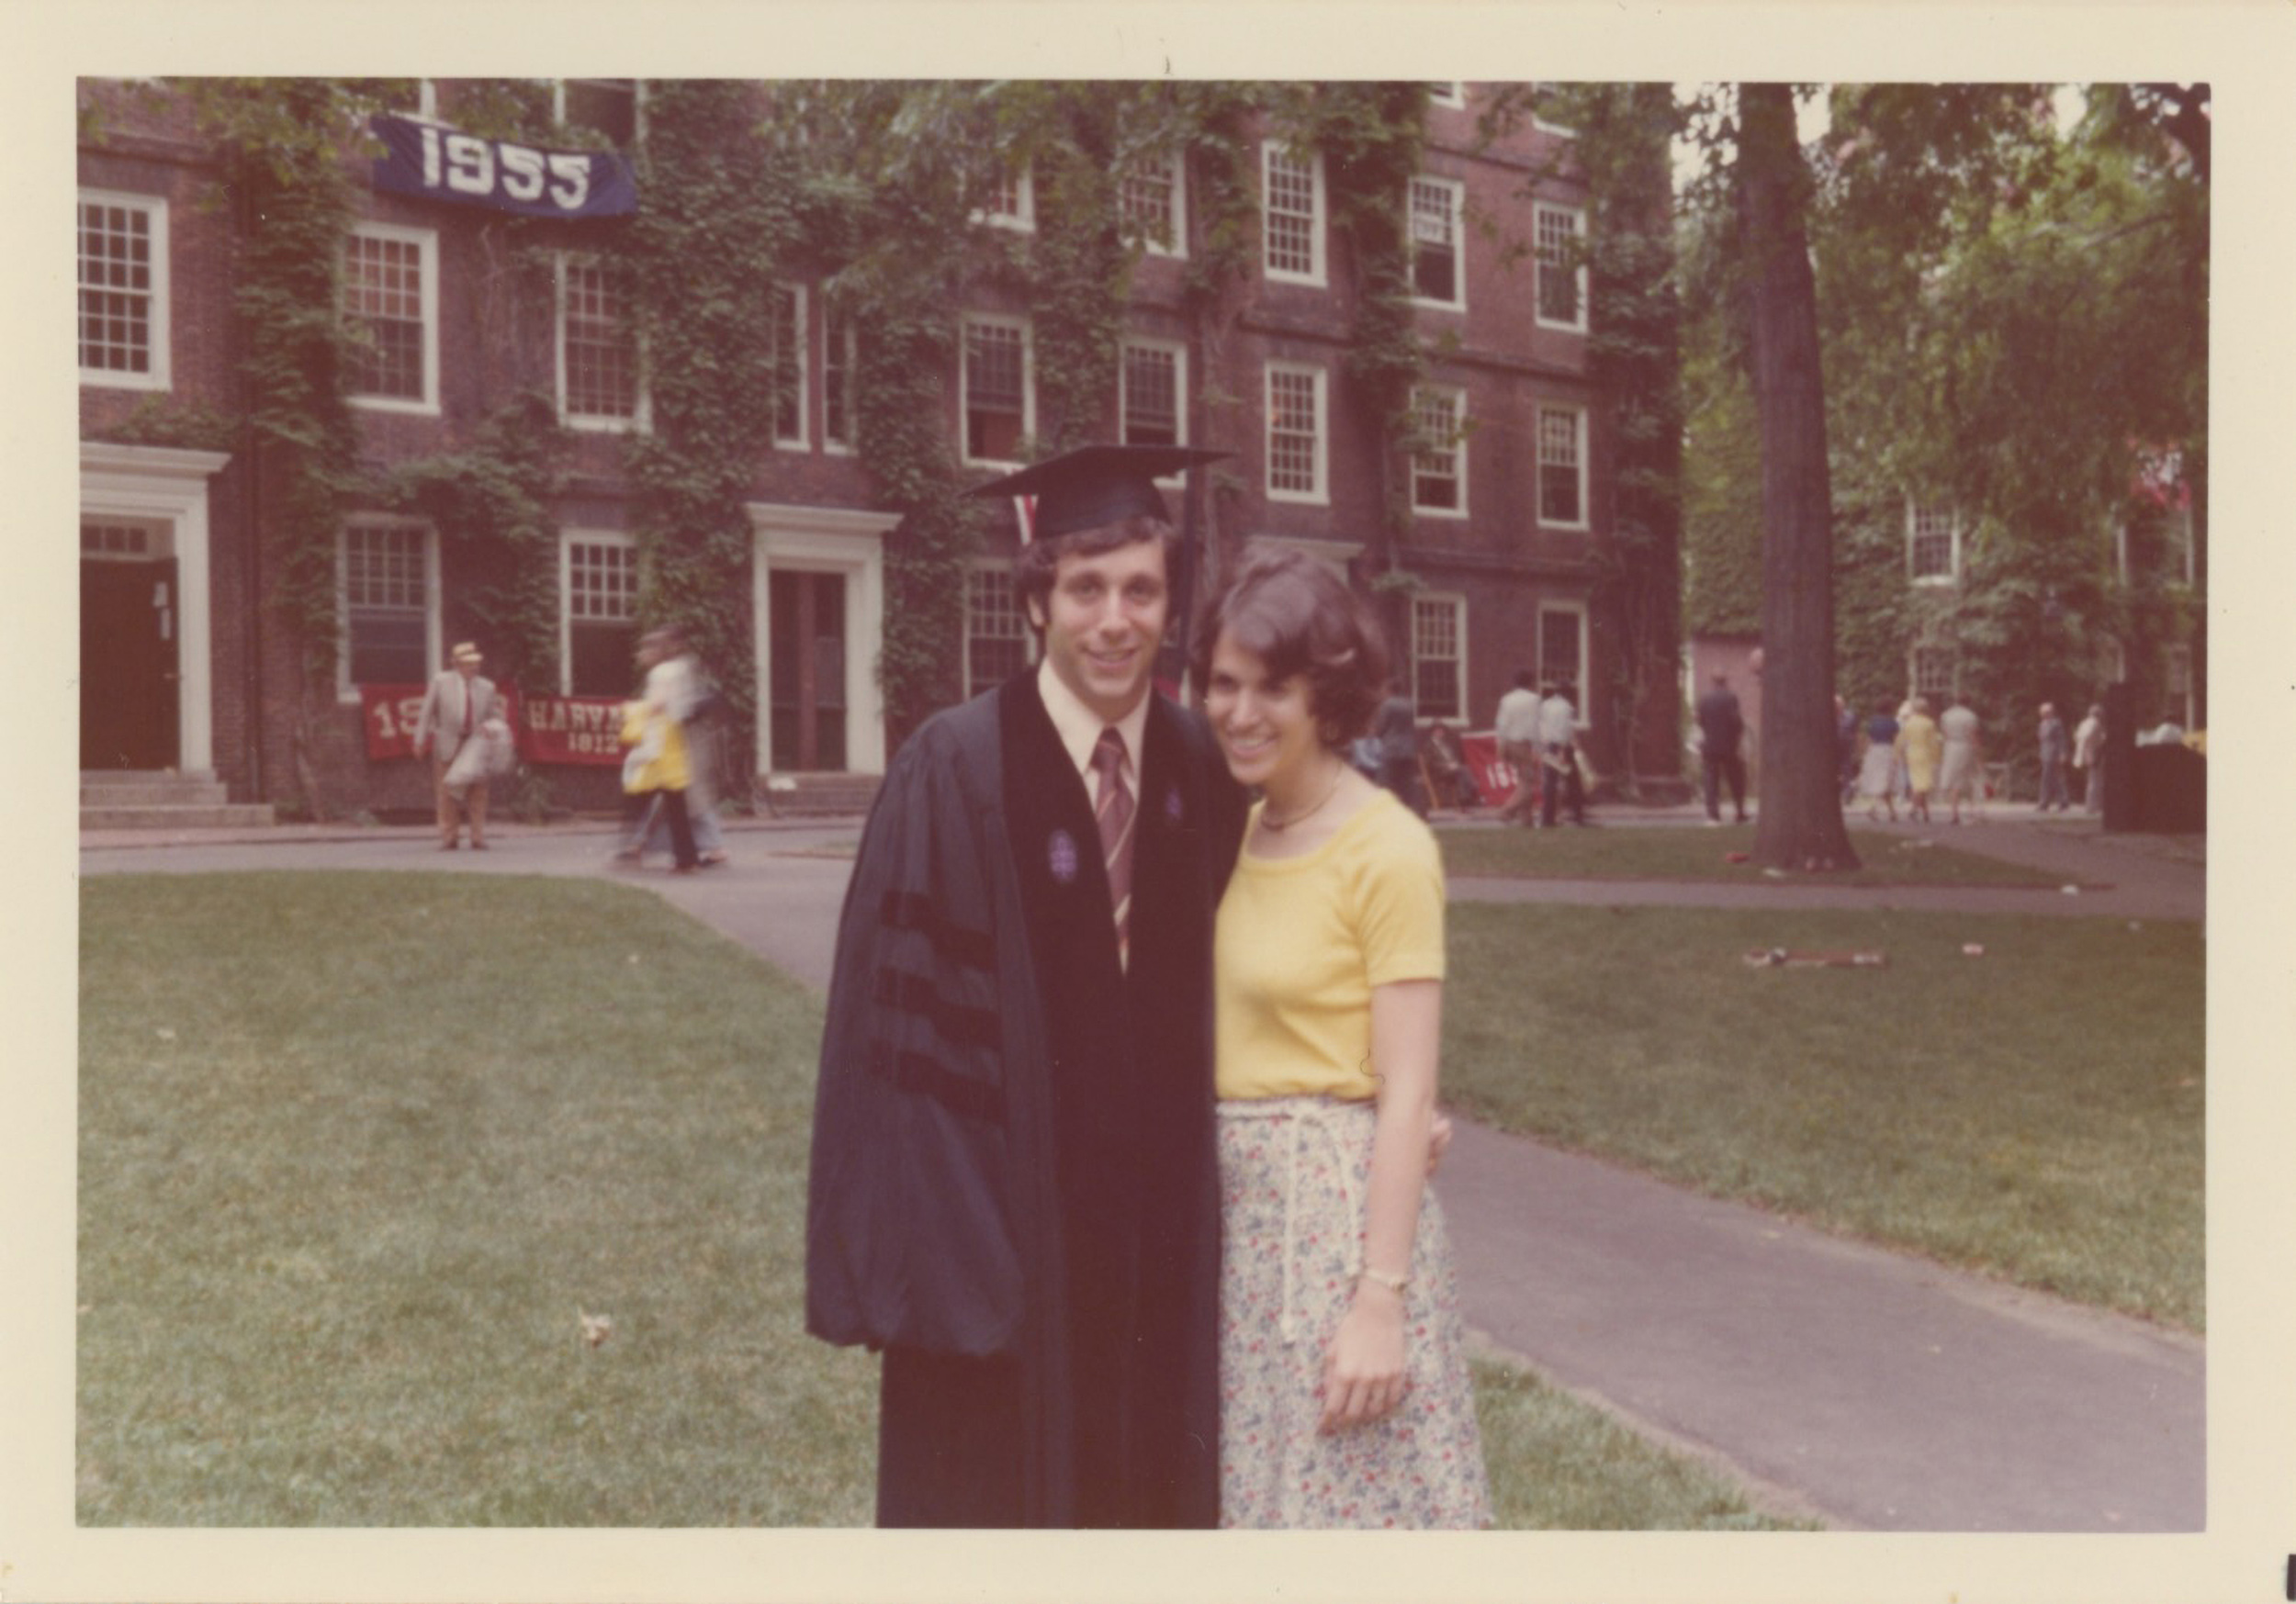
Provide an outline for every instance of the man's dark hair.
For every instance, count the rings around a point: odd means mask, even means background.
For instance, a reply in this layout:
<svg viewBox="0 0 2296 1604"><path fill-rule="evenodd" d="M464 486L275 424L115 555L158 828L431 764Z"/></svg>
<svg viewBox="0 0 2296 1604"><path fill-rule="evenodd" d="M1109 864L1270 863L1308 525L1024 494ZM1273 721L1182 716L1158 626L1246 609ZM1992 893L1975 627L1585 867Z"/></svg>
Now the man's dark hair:
<svg viewBox="0 0 2296 1604"><path fill-rule="evenodd" d="M1144 515L1135 515L1113 523L1073 532L1024 544L1014 558L1012 572L1016 596L1031 628L1042 634L1038 614L1049 611L1049 600L1061 558L1070 555L1097 555L1151 539L1162 543L1167 585L1176 577L1177 536L1168 522Z"/></svg>
<svg viewBox="0 0 2296 1604"><path fill-rule="evenodd" d="M1273 681L1303 676L1323 744L1336 748L1367 730L1385 694L1390 657L1381 629L1365 602L1324 566L1294 551L1266 550L1248 556L1229 584L1207 603L1195 631L1192 667L1199 686L1209 685L1213 649L1223 632L1259 660Z"/></svg>

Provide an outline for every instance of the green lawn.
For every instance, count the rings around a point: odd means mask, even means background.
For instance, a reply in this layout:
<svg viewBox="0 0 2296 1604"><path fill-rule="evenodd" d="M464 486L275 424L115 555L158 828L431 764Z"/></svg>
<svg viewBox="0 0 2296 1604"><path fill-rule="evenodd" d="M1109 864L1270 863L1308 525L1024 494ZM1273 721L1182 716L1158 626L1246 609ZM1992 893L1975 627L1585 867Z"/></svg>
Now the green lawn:
<svg viewBox="0 0 2296 1604"><path fill-rule="evenodd" d="M803 1195L819 1001L752 957L629 885L396 873L96 877L82 893L77 1519L87 1526L799 1526L866 1524L872 1515L874 1362L806 1339L801 1330ZM1660 1528L1764 1525L1725 1482L1526 1376L1480 1365L1478 1391L1503 1525ZM584 1341L583 1315L612 1320L602 1345Z"/></svg>
<svg viewBox="0 0 2296 1604"><path fill-rule="evenodd" d="M2203 939L2198 923L2033 916L1599 908L1454 903L1443 1075L1445 1099L1476 1118L1617 1160L1670 1179L2101 1306L2198 1329L2203 1325ZM1884 950L1886 969L1750 969L1742 953L1773 948Z"/></svg>
<svg viewBox="0 0 2296 1604"><path fill-rule="evenodd" d="M1532 831L1515 827L1437 827L1447 872L1456 876L1576 879L1649 879L1766 885L1777 880L1751 862L1730 863L1727 855L1752 851L1755 826L1749 824L1716 828L1640 825ZM1908 885L2058 887L2062 878L1943 845L1945 830L1915 837L1852 827L1848 834L1863 867L1845 873L1789 875L1786 883L1858 886Z"/></svg>

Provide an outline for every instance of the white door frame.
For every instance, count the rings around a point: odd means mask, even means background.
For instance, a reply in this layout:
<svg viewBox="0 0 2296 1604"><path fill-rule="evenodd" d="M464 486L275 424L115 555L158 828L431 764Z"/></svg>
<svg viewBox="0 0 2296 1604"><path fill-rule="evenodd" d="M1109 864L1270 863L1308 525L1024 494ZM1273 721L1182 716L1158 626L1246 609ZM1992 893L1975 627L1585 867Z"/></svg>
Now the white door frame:
<svg viewBox="0 0 2296 1604"><path fill-rule="evenodd" d="M854 774L882 775L885 763L884 709L876 670L882 645L884 605L884 540L900 521L898 514L753 501L746 507L754 532L753 610L759 716L757 748L761 771L771 759L771 672L770 582L774 571L833 573L844 578L844 667L847 679L847 768Z"/></svg>
<svg viewBox="0 0 2296 1604"><path fill-rule="evenodd" d="M212 639L208 482L231 460L228 454L84 441L80 443L80 510L83 519L110 517L165 523L176 565L177 607L176 656L178 718L178 772L187 777L214 779Z"/></svg>

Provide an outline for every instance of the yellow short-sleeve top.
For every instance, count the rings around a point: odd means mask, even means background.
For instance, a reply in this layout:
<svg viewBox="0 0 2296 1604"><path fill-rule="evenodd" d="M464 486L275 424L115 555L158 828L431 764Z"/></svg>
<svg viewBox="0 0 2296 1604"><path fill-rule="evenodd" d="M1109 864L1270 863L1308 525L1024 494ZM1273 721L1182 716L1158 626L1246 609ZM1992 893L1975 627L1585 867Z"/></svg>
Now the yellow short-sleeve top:
<svg viewBox="0 0 2296 1604"><path fill-rule="evenodd" d="M1324 844L1298 858L1270 858L1242 853L1216 916L1216 1094L1224 1100L1310 1094L1367 1100L1378 1091L1370 1058L1370 997L1373 987L1396 981L1443 978L1445 889L1439 848L1429 828L1391 794L1383 790L1364 804Z"/></svg>

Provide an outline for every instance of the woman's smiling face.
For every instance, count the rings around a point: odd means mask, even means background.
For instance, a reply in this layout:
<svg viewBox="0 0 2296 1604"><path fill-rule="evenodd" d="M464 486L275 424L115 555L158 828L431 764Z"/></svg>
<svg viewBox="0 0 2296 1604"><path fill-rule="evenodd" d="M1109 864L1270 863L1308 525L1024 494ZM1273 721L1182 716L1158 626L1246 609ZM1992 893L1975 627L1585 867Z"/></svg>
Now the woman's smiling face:
<svg viewBox="0 0 2296 1604"><path fill-rule="evenodd" d="M1300 674L1271 680L1263 660L1223 632L1212 649L1205 707L1232 775L1241 783L1266 788L1272 779L1278 791L1311 771L1323 746L1306 676Z"/></svg>

